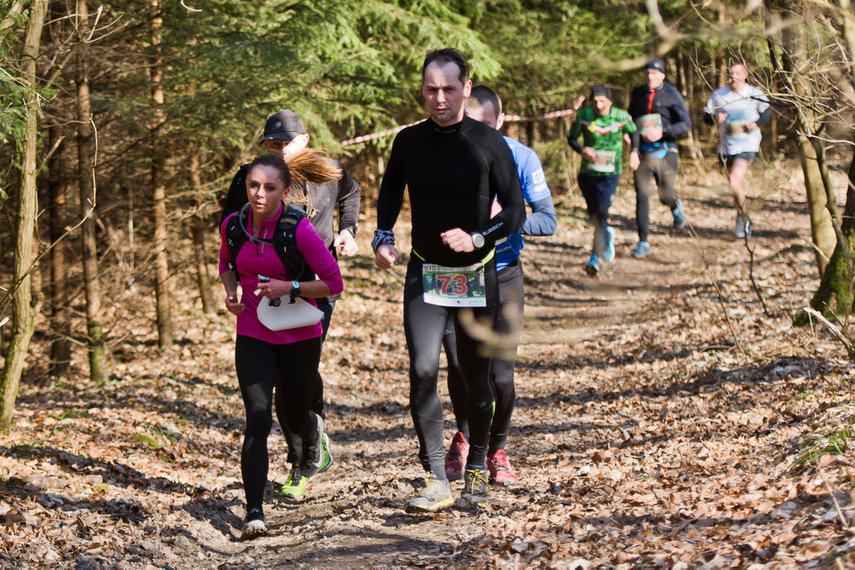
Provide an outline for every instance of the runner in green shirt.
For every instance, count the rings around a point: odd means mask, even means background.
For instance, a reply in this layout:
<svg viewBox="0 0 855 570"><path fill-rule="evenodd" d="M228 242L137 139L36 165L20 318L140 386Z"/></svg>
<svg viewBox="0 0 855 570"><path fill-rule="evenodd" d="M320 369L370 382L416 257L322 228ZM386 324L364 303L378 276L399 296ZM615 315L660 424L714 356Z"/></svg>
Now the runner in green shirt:
<svg viewBox="0 0 855 570"><path fill-rule="evenodd" d="M622 148L624 135L629 135L631 142L630 167L634 170L639 166L639 138L636 126L627 112L612 105L612 91L605 85L597 85L592 88L591 95L592 106L582 109L577 115L568 136L569 146L582 155L582 166L577 180L585 198L589 215L595 221L595 229L592 254L584 269L590 277L598 277L600 269L600 260L610 263L615 257L614 232L608 225L608 211L614 197L622 169ZM581 134L583 143L578 142Z"/></svg>

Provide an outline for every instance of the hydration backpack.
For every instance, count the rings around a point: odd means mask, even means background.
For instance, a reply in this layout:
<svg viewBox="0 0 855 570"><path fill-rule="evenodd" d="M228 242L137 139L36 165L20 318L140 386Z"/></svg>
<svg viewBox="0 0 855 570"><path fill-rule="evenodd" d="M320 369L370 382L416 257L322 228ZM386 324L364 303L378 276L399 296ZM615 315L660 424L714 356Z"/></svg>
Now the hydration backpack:
<svg viewBox="0 0 855 570"><path fill-rule="evenodd" d="M229 219L225 232L226 243L231 259L229 265L239 280L236 260L239 252L246 241L269 244L273 246L285 269L288 279L299 281L311 281L316 279L315 274L307 264L296 243L296 230L299 223L305 216L304 212L290 204L286 204L278 221L272 239L255 238L248 233L247 226L250 204L246 203L240 211Z"/></svg>

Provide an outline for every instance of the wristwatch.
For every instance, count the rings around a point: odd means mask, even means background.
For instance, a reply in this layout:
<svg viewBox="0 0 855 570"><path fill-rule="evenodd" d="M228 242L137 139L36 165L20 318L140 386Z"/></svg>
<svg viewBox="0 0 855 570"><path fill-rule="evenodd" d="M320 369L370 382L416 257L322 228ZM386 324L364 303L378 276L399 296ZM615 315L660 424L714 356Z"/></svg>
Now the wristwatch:
<svg viewBox="0 0 855 570"><path fill-rule="evenodd" d="M295 303L296 298L300 297L301 293L299 282L293 279L292 284L292 288L289 293L290 302L291 304Z"/></svg>
<svg viewBox="0 0 855 570"><path fill-rule="evenodd" d="M481 249L485 244L485 238L481 233L477 232L473 232L471 235L472 241L475 249Z"/></svg>

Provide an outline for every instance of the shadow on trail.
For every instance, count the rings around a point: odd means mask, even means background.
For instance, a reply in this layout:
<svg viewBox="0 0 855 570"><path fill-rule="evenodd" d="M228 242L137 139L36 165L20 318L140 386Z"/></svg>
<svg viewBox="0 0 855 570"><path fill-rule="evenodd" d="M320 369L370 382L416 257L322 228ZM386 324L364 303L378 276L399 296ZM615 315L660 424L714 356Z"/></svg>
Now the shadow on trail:
<svg viewBox="0 0 855 570"><path fill-rule="evenodd" d="M13 446L15 447L0 447L0 455L31 458L49 462L60 466L65 471L80 476L91 476L100 477L100 482L117 487L133 490L153 491L157 493L191 495L208 492L205 488L172 481L163 477L153 477L128 465L116 462L109 462L69 453L48 447ZM22 486L29 494L47 492L41 485L17 479L13 486ZM76 501L68 498L65 502L73 504L97 504L99 501ZM44 480L45 484L60 483L49 478Z"/></svg>
<svg viewBox="0 0 855 570"><path fill-rule="evenodd" d="M519 396L516 401L516 408L542 408L547 409L559 402L582 406L597 402L610 402L637 396L648 398L672 397L699 394L703 391L710 391L725 385L738 386L775 385L801 375L813 375L831 373L834 369L827 360L814 357L789 356L777 358L763 365L750 365L724 370L717 370L714 363L711 368L689 377L685 380L675 381L660 388L648 386L623 388L619 390L603 391L590 388L570 394L560 390L544 397L530 398ZM667 355L653 356L646 360L628 360L623 362L603 363L602 368L613 365L621 368L635 362L649 362L678 359L693 353L692 348ZM581 370L598 366L591 363L579 363L577 369ZM539 369L532 365L531 370Z"/></svg>
<svg viewBox="0 0 855 570"><path fill-rule="evenodd" d="M126 489L128 493L121 499L106 500L98 498L97 484L91 498L82 499L55 492L53 488L65 488L65 481L53 478L40 478L24 480L14 477L2 481L0 497L4 497L12 504L17 504L15 497L35 501L48 511L56 511L52 518L72 517L76 520L68 525L71 532L79 538L87 539L99 532L88 519L75 513L98 513L144 532L143 536L150 537L155 530L160 530L167 535L183 532L191 541L198 542L188 532L165 528L158 529L162 515L148 500L137 500L137 493L152 491L166 495L195 497L180 508L201 522L210 523L226 536L233 536L229 529L242 523L228 509L238 501L221 499L211 496L228 489L212 491L203 487L174 482L162 477L152 477L132 467L118 463L111 463L71 454L47 447L25 449L17 448L0 448L0 454L23 455L57 464L76 475L99 477L102 484ZM130 544L126 548L129 554L144 554L145 546ZM229 519L237 519L221 524L217 523Z"/></svg>
<svg viewBox="0 0 855 570"><path fill-rule="evenodd" d="M589 369L598 369L619 368L638 363L667 362L690 357L694 353L721 350L733 350L733 343L730 339L722 342L715 343L711 342L687 343L680 350L658 351L652 348L644 349L640 353L620 355L598 359L587 357L578 357L570 356L566 361L549 363L547 366L543 361L531 361L524 358L518 359L515 368L517 370L539 371L555 367L570 371Z"/></svg>
<svg viewBox="0 0 855 570"><path fill-rule="evenodd" d="M328 540L322 548L312 547L307 541L299 543L300 550L309 549L307 553L294 557L284 555L280 549L276 554L282 557L274 562L276 566L295 565L307 565L312 568L325 569L336 569L358 567L384 568L389 567L432 567L440 560L455 567L466 566L476 559L467 554L457 554L461 550L465 550L466 543L453 545L434 540L426 536L415 537L400 533L390 532L347 530L336 535L336 542L340 540L347 544L362 544L357 547L350 546L330 547Z"/></svg>
<svg viewBox="0 0 855 570"><path fill-rule="evenodd" d="M120 409L143 410L147 412L155 412L162 420L173 415L192 424L201 429L212 428L226 432L242 429L244 420L242 416L236 417L222 411L213 411L198 404L190 399L199 385L211 387L228 397L234 396L239 390L229 385L210 383L195 377L188 380L176 380L171 387L186 393L180 394L174 389L170 395L165 386L158 386L156 391L147 386L145 393L134 391L135 386L131 384L123 384L109 393L109 400L104 399L106 394L100 394L95 399L90 391L73 392L68 390L54 390L50 395L51 409L55 411L54 415L59 417L69 413L72 418L76 412L108 407ZM18 398L19 403L35 408L44 406L45 395L31 392ZM100 421L99 417L91 418Z"/></svg>

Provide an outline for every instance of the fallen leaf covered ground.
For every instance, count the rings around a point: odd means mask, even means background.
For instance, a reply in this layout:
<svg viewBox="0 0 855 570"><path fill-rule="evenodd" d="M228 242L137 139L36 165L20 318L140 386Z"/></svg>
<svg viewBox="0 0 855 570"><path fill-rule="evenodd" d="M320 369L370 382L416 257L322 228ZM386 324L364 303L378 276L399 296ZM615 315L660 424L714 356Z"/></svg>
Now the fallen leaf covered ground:
<svg viewBox="0 0 855 570"><path fill-rule="evenodd" d="M143 282L129 289L114 283L116 301L108 314L112 354L111 380L95 386L86 379L85 354L76 354L75 371L69 378L46 377L45 323L33 343L31 367L21 387L13 426L0 434L0 566L11 568L307 568L532 567L555 568L855 568L853 416L852 385L855 369L822 326L792 328L793 313L807 304L818 280L800 176L794 163L755 164L751 180L754 267L743 242L732 237L733 211L716 172L683 177L683 198L692 231L672 231L669 213L652 199L653 256L639 261L628 255L635 243L632 189L624 182L613 209L619 254L596 281L583 274L591 237L579 196L559 200L559 230L554 237L530 240L524 253L528 305L516 376L518 401L507 453L524 484L514 488L492 488L490 508L477 512L461 502L433 516L413 516L402 511L421 477L408 402L407 358L401 323L400 294L403 269L377 271L367 251L373 220L368 215L360 235L361 255L342 262L347 294L338 305L322 363L335 465L312 482L303 502L287 503L276 491L287 475L283 440L277 427L271 439L271 480L265 509L270 534L246 543L238 539L244 511L239 465L244 413L233 371L233 320L227 313L207 317L198 311L189 277L176 283L176 348L164 354L156 348L151 294ZM766 315L748 277L751 270L768 311ZM446 406L447 443L454 433L452 414Z"/></svg>

